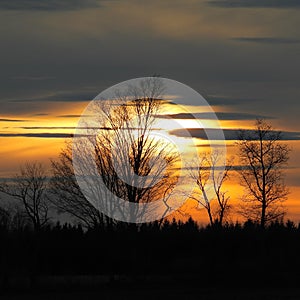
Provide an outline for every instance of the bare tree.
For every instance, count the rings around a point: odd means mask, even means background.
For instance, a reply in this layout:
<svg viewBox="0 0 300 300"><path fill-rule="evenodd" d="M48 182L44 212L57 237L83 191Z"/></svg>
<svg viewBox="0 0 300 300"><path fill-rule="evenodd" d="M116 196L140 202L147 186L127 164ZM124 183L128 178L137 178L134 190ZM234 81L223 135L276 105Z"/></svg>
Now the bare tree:
<svg viewBox="0 0 300 300"><path fill-rule="evenodd" d="M27 163L23 166L21 166L20 171L11 182L5 182L0 185L0 192L8 195L14 198L20 202L27 218L30 220L33 226L36 231L40 230L49 220L48 213L48 204L46 198L47 179L45 173L43 166L40 163L34 162L32 163Z"/></svg>
<svg viewBox="0 0 300 300"><path fill-rule="evenodd" d="M67 213L81 223L88 228L96 227L105 222L109 223L111 220L103 216L93 205L88 202L82 193L77 183L74 173L72 162L72 145L68 142L65 147L61 152L58 160L52 160L52 174L49 191L50 192L49 201L59 213Z"/></svg>
<svg viewBox="0 0 300 300"><path fill-rule="evenodd" d="M239 156L242 167L239 173L242 179L242 183L245 188L246 193L243 198L244 206L243 204L242 214L249 219L260 222L261 227L265 227L268 222L279 218L284 215L284 210L281 203L286 200L288 193L283 176L282 168L287 162L289 157L290 149L288 145L280 141L281 137L281 132L272 130L274 129L265 120L258 119L255 124L255 130L240 130L239 139L237 143L239 150Z"/></svg>
<svg viewBox="0 0 300 300"><path fill-rule="evenodd" d="M173 168L178 157L173 148L165 141L152 135L157 114L163 102L160 98L163 88L159 78L151 78L145 80L141 80L137 85L129 86L126 91L115 90L113 99L100 99L93 102L90 110L84 113L95 116L92 125L83 122L73 140L73 155L68 151L64 151L60 157L60 161L53 163L54 174L57 190L64 191L65 196L61 194L57 198L60 204L56 206L65 211L71 208L74 215L75 210L78 217L86 209L87 213L91 212L91 205L83 196L88 194L95 208L105 207L107 211L129 214L132 221L141 216L144 212L131 206L129 211L125 211L123 206L114 205L110 195L115 195L119 198L131 203L148 203L163 198L165 202L165 210L169 209L167 202L169 192L176 181ZM83 194L74 178L74 171L72 167L75 150L76 164L81 173L77 178L88 183ZM91 160L95 162L96 169L92 168ZM104 190L102 183L106 186Z"/></svg>
<svg viewBox="0 0 300 300"><path fill-rule="evenodd" d="M198 191L195 191L193 195L190 198L194 200L198 203L200 207L204 208L206 211L211 225L218 225L222 226L230 208L229 202L230 198L228 191L224 191L223 187L225 182L229 176L229 172L232 167L232 160L229 160L225 166L221 157L221 153L215 149L211 154L208 153L204 154L200 163L197 174L190 174L196 182L198 186ZM224 170L220 172L223 168Z"/></svg>

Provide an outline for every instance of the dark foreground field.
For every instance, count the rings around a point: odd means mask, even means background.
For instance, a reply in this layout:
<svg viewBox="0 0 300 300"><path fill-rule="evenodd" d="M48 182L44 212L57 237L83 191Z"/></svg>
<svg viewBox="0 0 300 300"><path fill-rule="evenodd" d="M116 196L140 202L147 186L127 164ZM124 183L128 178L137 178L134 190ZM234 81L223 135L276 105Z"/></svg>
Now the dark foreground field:
<svg viewBox="0 0 300 300"><path fill-rule="evenodd" d="M0 234L1 245L0 252L0 299L22 300L83 299L183 299L225 300L229 299L254 300L300 299L300 226L292 223L275 223L264 229L252 223L227 225L223 227L212 227L200 228L191 220L185 224L173 222L159 226L155 224L139 227L121 225L111 228L97 228L86 231L79 227L59 225L47 228L39 232L33 232L29 229L15 230L1 229Z"/></svg>

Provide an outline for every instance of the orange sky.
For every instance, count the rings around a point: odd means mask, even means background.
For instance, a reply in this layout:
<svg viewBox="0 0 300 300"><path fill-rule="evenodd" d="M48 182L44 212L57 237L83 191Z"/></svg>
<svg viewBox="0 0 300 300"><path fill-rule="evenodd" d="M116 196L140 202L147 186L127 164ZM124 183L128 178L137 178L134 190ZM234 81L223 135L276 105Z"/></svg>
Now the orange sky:
<svg viewBox="0 0 300 300"><path fill-rule="evenodd" d="M50 165L50 159L56 159L60 151L64 146L66 138L58 138L18 137L0 137L0 160L1 164L0 173L0 177L10 177L16 173L20 165L27 161L37 160L43 162L48 168ZM48 116L39 116L25 115L17 117L26 121L22 122L0 122L0 132L21 134L26 133L72 133L73 129L76 125L79 118L75 115L80 115L87 102L79 103L73 104L65 103L50 107ZM300 187L298 182L299 176L299 160L297 155L300 149L300 141L289 142L293 150L289 165L291 167L286 170L286 181L290 190L290 194L288 200L285 204L288 212L286 217L300 222L300 201L298 201L298 196L300 192ZM235 211L235 205L240 202L240 198L243 192L242 188L238 182L238 174L232 171L230 179L224 187L230 195L233 208L229 219L232 221L241 220ZM221 121L222 128L246 128L252 125L254 121ZM196 208L194 204L190 204L194 207L189 210L193 217L203 222L207 222L207 217L204 211ZM226 142L229 146L227 149L228 157L234 156L237 150L234 146L234 142ZM191 127L193 121L183 120L182 125L187 127ZM200 107L192 107L191 110L195 112L200 112ZM174 113L179 111L173 108L167 113ZM2 118L16 118L8 115ZM33 127L30 129L25 129L20 127ZM181 142L186 142L182 137ZM206 143L199 140L200 144ZM71 127L66 129L61 127Z"/></svg>

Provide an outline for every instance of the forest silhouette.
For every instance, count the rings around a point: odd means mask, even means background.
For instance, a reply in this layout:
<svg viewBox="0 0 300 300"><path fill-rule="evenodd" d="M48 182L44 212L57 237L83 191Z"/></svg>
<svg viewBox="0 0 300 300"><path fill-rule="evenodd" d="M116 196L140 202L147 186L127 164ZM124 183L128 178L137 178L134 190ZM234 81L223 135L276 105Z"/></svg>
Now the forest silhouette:
<svg viewBox="0 0 300 300"><path fill-rule="evenodd" d="M299 252L300 248L300 224L296 225L292 222L273 222L263 230L259 223L249 222L202 227L191 219L186 222L165 220L161 223L157 221L140 225L119 222L110 227L100 223L98 227L85 230L79 225L61 224L49 225L37 232L27 225L19 228L8 227L2 219L0 228L1 250L0 286L2 292L34 290L58 291L69 290L93 290L100 291L109 287L125 287L130 288L158 286L164 288L178 285L187 287L192 286L202 288L224 288L231 286L242 288L297 287L298 283L300 266Z"/></svg>

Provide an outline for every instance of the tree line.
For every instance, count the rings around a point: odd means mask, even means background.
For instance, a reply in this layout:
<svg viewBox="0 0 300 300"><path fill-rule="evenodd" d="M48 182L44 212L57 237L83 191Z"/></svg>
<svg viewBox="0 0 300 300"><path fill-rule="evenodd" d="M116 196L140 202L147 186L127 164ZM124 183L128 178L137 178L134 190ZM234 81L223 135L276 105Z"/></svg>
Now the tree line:
<svg viewBox="0 0 300 300"><path fill-rule="evenodd" d="M101 289L108 284L124 284L128 287L137 287L157 282L164 285L177 283L183 285L201 287L227 287L233 285L237 287L297 286L299 275L300 226L290 221L283 223L273 221L263 230L259 224L248 221L243 224L226 224L222 227L209 225L201 227L191 219L185 222L174 220L169 221L146 223L138 227L122 222L111 227L101 226L84 230L81 225L61 224L46 225L38 232L32 231L30 227L16 228L0 225L0 292L6 289L32 289L44 287L58 289L58 286L53 287L56 278L68 278L80 275L84 277L81 287L91 289L91 278L103 278L93 288ZM81 288L78 284L70 287L73 291ZM64 291L68 286L65 280L61 287Z"/></svg>

